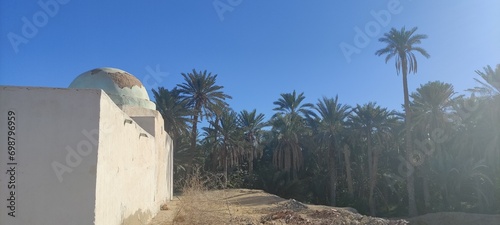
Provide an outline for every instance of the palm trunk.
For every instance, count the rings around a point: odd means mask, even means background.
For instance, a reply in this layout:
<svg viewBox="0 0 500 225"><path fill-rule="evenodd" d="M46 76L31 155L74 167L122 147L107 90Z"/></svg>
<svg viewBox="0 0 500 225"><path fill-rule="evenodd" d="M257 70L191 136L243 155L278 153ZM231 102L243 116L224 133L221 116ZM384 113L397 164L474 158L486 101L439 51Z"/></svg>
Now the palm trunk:
<svg viewBox="0 0 500 225"><path fill-rule="evenodd" d="M402 65L403 81L404 96L405 118L405 133L406 153L408 162L412 162L412 157L413 153L412 146L411 123L411 111L409 105L409 97L407 79L407 61L404 53L402 58L401 56ZM414 181L414 173L409 173L411 174L407 174L407 183L409 217L413 217L418 215L415 198Z"/></svg>
<svg viewBox="0 0 500 225"><path fill-rule="evenodd" d="M375 217L375 209L374 190L375 177L374 173L375 171L374 164L374 155L372 147L372 139L371 134L372 128L368 126L367 131L367 137L368 157L368 163L369 183L369 204L370 214Z"/></svg>
<svg viewBox="0 0 500 225"><path fill-rule="evenodd" d="M225 140L225 137L222 144L223 154L223 164L224 162L223 168L224 188L227 188L228 180L228 156L229 154Z"/></svg>
<svg viewBox="0 0 500 225"><path fill-rule="evenodd" d="M379 155L379 151L377 150L373 151L372 150L373 154L372 175L370 183L370 198L371 202L370 206L370 210L372 214L372 216L375 216L376 214L376 202L374 196L374 190L376 186L377 180L378 163Z"/></svg>
<svg viewBox="0 0 500 225"><path fill-rule="evenodd" d="M226 153L224 155L224 188L227 188L228 180L228 164L227 160L228 162L227 152L228 151L224 150Z"/></svg>
<svg viewBox="0 0 500 225"><path fill-rule="evenodd" d="M193 116L192 132L191 141L191 147L194 153L196 150L196 144L197 132L197 128L198 116L197 114Z"/></svg>
<svg viewBox="0 0 500 225"><path fill-rule="evenodd" d="M422 186L423 184L424 200L425 210L427 213L430 207L430 199L429 184L428 179L424 174L423 181Z"/></svg>
<svg viewBox="0 0 500 225"><path fill-rule="evenodd" d="M355 197L354 196L353 183L351 171L350 156L350 150L348 146L346 145L344 145L344 157L346 169L346 176L348 188L348 193L351 198Z"/></svg>
<svg viewBox="0 0 500 225"><path fill-rule="evenodd" d="M196 155L196 147L197 129L198 115L196 112L193 117L193 122L192 127L190 145L191 143L191 150L189 156L188 168L187 169L188 174L191 173L194 166L194 159Z"/></svg>
<svg viewBox="0 0 500 225"><path fill-rule="evenodd" d="M335 161L335 149L331 148L329 148L329 180L330 185L329 197L331 207L336 205L336 180Z"/></svg>
<svg viewBox="0 0 500 225"><path fill-rule="evenodd" d="M248 155L248 169L249 175L252 175L253 173L253 166L254 152L255 150L253 146L252 146Z"/></svg>

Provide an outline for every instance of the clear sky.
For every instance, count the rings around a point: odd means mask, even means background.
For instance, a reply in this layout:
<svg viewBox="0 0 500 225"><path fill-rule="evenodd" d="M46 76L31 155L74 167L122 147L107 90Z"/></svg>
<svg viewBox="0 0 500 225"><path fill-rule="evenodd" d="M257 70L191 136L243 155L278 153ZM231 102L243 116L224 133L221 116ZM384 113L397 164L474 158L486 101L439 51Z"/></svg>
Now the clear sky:
<svg viewBox="0 0 500 225"><path fill-rule="evenodd" d="M116 67L129 72L141 80L149 91L161 85L169 89L182 82L181 72L190 72L193 68L218 74L217 81L233 99L228 102L236 110L255 109L271 117L273 102L279 98L279 94L293 91L304 92L308 102L314 103L323 96L333 97L338 94L341 102L352 105L375 101L382 106L400 110L403 101L401 76L397 76L393 62L384 63L384 58L375 56L374 52L385 46L377 40L392 27L398 28L419 26L417 32L430 36L420 45L432 55L428 60L418 55L418 74L409 76L410 91L429 81L439 80L453 84L458 93L475 86L475 70L500 63L500 0L469 1L461 0L351 0L314 0L187 0L111 1L41 0L37 1L0 1L0 85L67 87L77 75L97 67ZM349 46L357 51L345 53L340 46Z"/></svg>

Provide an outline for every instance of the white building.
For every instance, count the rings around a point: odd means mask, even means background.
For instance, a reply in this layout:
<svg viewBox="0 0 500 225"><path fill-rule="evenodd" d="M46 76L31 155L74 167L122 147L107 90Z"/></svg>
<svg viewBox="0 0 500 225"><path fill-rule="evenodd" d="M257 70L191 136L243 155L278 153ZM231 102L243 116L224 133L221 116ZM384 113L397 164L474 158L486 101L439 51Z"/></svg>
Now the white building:
<svg viewBox="0 0 500 225"><path fill-rule="evenodd" d="M99 68L85 73L77 77L68 88L49 88L0 86L0 225L81 225L92 224L101 225L146 224L160 209L160 205L172 199L173 156L171 139L164 129L164 122L154 103L150 101L146 90L139 80L125 71L111 68Z"/></svg>

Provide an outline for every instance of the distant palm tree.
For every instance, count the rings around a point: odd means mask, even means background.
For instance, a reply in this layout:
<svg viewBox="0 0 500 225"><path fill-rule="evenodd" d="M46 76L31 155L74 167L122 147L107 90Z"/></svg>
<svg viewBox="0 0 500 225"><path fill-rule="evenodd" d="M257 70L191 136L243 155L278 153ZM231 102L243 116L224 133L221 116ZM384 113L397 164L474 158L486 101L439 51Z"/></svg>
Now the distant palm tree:
<svg viewBox="0 0 500 225"><path fill-rule="evenodd" d="M439 131L443 132L448 130L450 126L452 111L456 98L453 97L455 93L452 85L451 84L435 81L422 85L413 93L409 96L414 100L410 104L410 106L414 115L413 125L418 133L415 137L420 138L422 143L427 143L427 140L431 140L434 146L428 151L426 148L424 152L431 160L425 160L423 166L418 167L417 171L421 172L423 180L422 184L424 195L424 204L428 210L430 207L430 198L429 183L432 166L431 161L439 161L437 165L444 165L444 153L440 146L447 140L436 140L435 133ZM435 157L430 157L432 153L438 155ZM436 179L440 182L444 181L446 179Z"/></svg>
<svg viewBox="0 0 500 225"><path fill-rule="evenodd" d="M239 164L241 158L244 158L243 137L243 131L238 127L237 116L235 112L231 110L227 110L220 115L220 119L217 125L214 120L208 122L215 128L216 132L212 132L209 130L214 128L204 128L207 134L216 135L215 138L210 136L211 135L206 136L206 139L210 140L212 139L216 140L214 147L214 149L216 152L215 158L218 163L222 165L224 173L224 187L227 187L228 181L228 169L238 164Z"/></svg>
<svg viewBox="0 0 500 225"><path fill-rule="evenodd" d="M302 168L304 159L303 156L301 141L302 136L307 133L307 129L304 124L302 117L295 117L290 114L283 115L281 114L277 114L271 119L270 123L272 126L274 148L272 160L274 166L278 169L288 173L291 178L296 179L296 172Z"/></svg>
<svg viewBox="0 0 500 225"><path fill-rule="evenodd" d="M260 143L260 134L261 130L266 124L264 121L264 114L261 113L257 114L255 108L253 111L249 112L246 110L241 111L238 115L238 121L239 127L243 130L245 137L246 142L249 144L249 150L247 155L248 165L249 166L248 171L250 175L253 173L253 160L261 155L262 155L262 151L258 151Z"/></svg>
<svg viewBox="0 0 500 225"><path fill-rule="evenodd" d="M350 119L351 127L359 132L362 141L366 141L368 160L369 182L369 206L371 215L375 216L376 203L375 202L374 192L377 181L377 174L379 157L382 150L388 148L388 144L393 143L393 139L394 133L393 129L397 122L397 113L394 111L390 111L386 108L378 107L375 102L371 102L362 106L358 105L354 108L353 113Z"/></svg>
<svg viewBox="0 0 500 225"><path fill-rule="evenodd" d="M453 97L455 93L452 85L438 81L429 82L421 86L413 93L409 96L414 100L410 104L414 117L413 126L422 126L423 131L429 134L433 129L440 128L444 128L444 124L449 116L449 112L453 105L455 100Z"/></svg>
<svg viewBox="0 0 500 225"><path fill-rule="evenodd" d="M203 119L203 117L209 115L211 110L217 106L227 106L226 99L230 99L232 97L222 92L223 86L216 85L216 81L217 75L213 75L205 70L197 72L194 68L192 73L181 73L184 79L184 83L178 85L179 91L186 102L186 106L192 109L192 116L191 147L191 155L192 153L191 164L196 152L197 132L197 125L199 121Z"/></svg>
<svg viewBox="0 0 500 225"><path fill-rule="evenodd" d="M414 52L418 52L428 59L430 56L426 50L415 45L420 44L422 40L427 38L427 35L419 34L414 34L418 27L415 27L408 31L404 27L399 30L393 28L381 38L378 40L388 45L384 48L379 50L374 53L378 56L386 55L385 62L387 63L390 59L395 58L395 65L398 75L402 72L403 81L405 117L405 124L406 128L405 135L407 158L411 163L413 160L413 155L411 137L411 112L409 104L409 99L407 79L407 73L416 73L418 67L416 57ZM416 206L414 190L414 174L408 174L407 179L407 185L409 209L409 216L415 216L418 214Z"/></svg>
<svg viewBox="0 0 500 225"><path fill-rule="evenodd" d="M301 94L297 95L295 90L291 93L283 93L281 94L281 98L276 101L272 103L278 107L272 109L279 112L280 113L289 114L295 117L295 116L304 115L308 114L312 112L311 109L314 107L313 104L307 103L302 104L302 102L305 98L304 93L299 93Z"/></svg>
<svg viewBox="0 0 500 225"><path fill-rule="evenodd" d="M321 143L323 143L327 150L328 154L328 163L329 183L330 187L329 194L330 205L335 206L336 204L336 189L337 177L335 161L338 160L336 154L340 149L340 136L344 129L346 120L350 112L350 108L348 105L340 104L338 100L338 95L334 98L330 98L324 97L318 101L315 107L318 114L319 120L314 120L320 122L317 126L317 135Z"/></svg>
<svg viewBox="0 0 500 225"><path fill-rule="evenodd" d="M291 93L283 93L278 101L272 103L278 107L272 110L278 111L273 117L270 122L273 127L272 130L275 141L275 146L273 154L273 163L277 168L286 172L290 172L292 178L296 178L296 172L303 166L303 159L302 148L300 140L303 135L307 133L307 130L303 116L312 113L311 108L312 110L313 105L309 103L301 103L306 98L302 92L298 96L295 90Z"/></svg>
<svg viewBox="0 0 500 225"><path fill-rule="evenodd" d="M483 127L489 127L489 133L492 135L487 135L483 132L479 132L481 137L489 136L488 145L485 149L487 149L487 161L498 171L500 171L500 164L497 159L499 158L500 154L500 78L500 64L497 64L494 70L491 66L484 67L483 71L476 70L475 72L483 79L475 79L481 86L469 90L474 93L478 93L480 97L479 100L479 105L482 110L475 110L480 112L481 116L486 123Z"/></svg>
<svg viewBox="0 0 500 225"><path fill-rule="evenodd" d="M480 87L476 87L468 90L473 91L485 96L489 96L491 97L496 96L500 96L500 64L497 64L497 65L494 71L491 66L484 67L484 72L482 71L476 70L475 72L481 77L483 81L480 80L476 78L474 78L477 82L481 84L481 86Z"/></svg>

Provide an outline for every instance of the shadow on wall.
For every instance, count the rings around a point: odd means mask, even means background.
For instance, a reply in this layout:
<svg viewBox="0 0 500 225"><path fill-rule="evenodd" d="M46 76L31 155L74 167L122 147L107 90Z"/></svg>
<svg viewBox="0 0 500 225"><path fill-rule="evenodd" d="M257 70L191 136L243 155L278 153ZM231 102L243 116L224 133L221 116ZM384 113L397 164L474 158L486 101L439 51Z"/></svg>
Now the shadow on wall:
<svg viewBox="0 0 500 225"><path fill-rule="evenodd" d="M146 224L151 220L153 215L152 214L150 211L146 211L144 212L141 210L136 211L136 212L125 219L123 221L121 225L142 225Z"/></svg>

